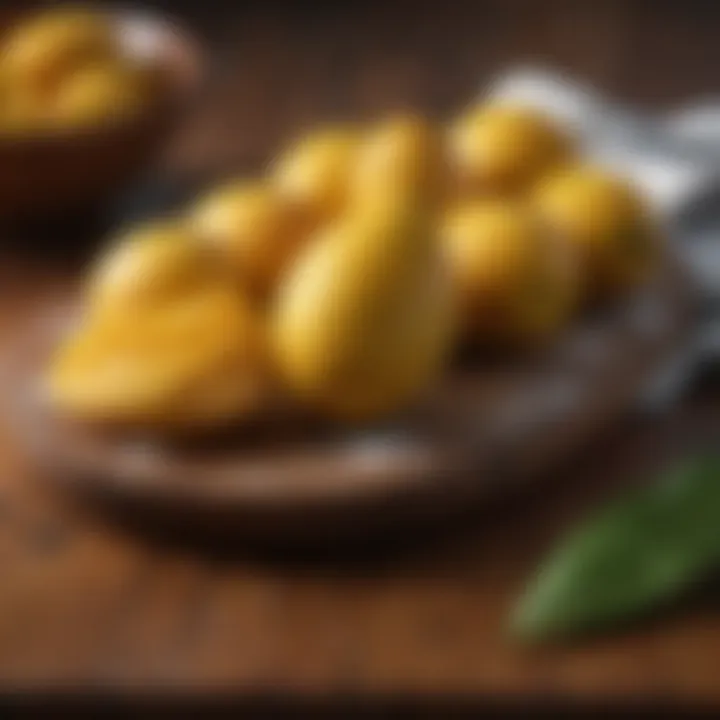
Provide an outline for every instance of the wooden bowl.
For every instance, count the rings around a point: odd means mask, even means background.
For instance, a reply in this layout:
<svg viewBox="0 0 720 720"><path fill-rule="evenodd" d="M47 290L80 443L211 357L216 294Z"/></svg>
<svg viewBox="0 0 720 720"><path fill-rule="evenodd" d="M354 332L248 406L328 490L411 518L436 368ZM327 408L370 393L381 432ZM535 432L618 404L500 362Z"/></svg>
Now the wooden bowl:
<svg viewBox="0 0 720 720"><path fill-rule="evenodd" d="M176 446L141 438L97 434L57 417L35 392L39 375L73 311L58 315L59 299L49 297L0 355L0 414L17 433L17 440L47 480L154 524L171 524L185 532L196 530L281 543L356 536L456 511L492 493L503 492L533 480L591 438L634 402L643 383L682 341L689 329L690 294L683 280L670 268L622 305L583 322L545 352L500 363L477 359L459 364L433 396L406 417L370 431L327 430L297 425L238 430L215 442Z"/></svg>
<svg viewBox="0 0 720 720"><path fill-rule="evenodd" d="M169 19L146 11L123 10L111 12L110 17L117 30L121 45L130 57L142 57L155 65L162 80L162 90L136 113L115 117L86 129L66 128L37 132L0 134L0 217L4 219L27 215L50 214L79 211L104 201L128 184L153 160L200 85L203 62L197 42L185 30ZM5 13L0 26L6 29L23 17L25 11Z"/></svg>

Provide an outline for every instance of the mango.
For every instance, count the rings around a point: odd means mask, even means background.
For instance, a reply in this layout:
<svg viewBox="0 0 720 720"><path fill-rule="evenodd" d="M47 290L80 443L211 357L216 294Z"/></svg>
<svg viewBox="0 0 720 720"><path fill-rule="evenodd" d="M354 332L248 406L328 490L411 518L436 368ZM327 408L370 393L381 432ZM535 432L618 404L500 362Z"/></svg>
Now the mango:
<svg viewBox="0 0 720 720"><path fill-rule="evenodd" d="M90 65L78 70L60 82L54 98L48 112L55 126L82 126L129 116L144 106L148 99L146 92L146 82L141 68L118 62Z"/></svg>
<svg viewBox="0 0 720 720"><path fill-rule="evenodd" d="M306 236L293 210L268 183L244 181L232 181L212 190L192 207L190 213L190 225L200 238L222 255L227 261L241 283L259 297L267 297L273 292L282 273L294 259Z"/></svg>
<svg viewBox="0 0 720 720"><path fill-rule="evenodd" d="M177 218L165 218L151 221L121 231L100 254L89 271L85 291L87 308L93 313L109 314L115 311L125 313L131 310L139 313L165 302L211 286L216 282L219 273L226 273L210 250L202 245L196 235Z"/></svg>
<svg viewBox="0 0 720 720"><path fill-rule="evenodd" d="M118 55L118 44L116 34L109 16L101 12L81 8L59 7L38 12L21 21L10 30L3 43L0 59L0 72L12 82L23 87L28 91L44 96L53 93L59 83L79 68L111 60Z"/></svg>
<svg viewBox="0 0 720 720"><path fill-rule="evenodd" d="M292 145L273 162L270 171L272 184L282 200L294 208L296 219L306 231L313 230L337 217L344 207L346 200L348 180L354 162L359 140L359 132L353 128L342 126L330 126L305 136Z"/></svg>
<svg viewBox="0 0 720 720"><path fill-rule="evenodd" d="M404 114L390 117L378 125L359 146L355 166L351 174L348 204L353 207L368 203L387 202L395 204L412 201L419 212L424 208L435 213L448 194L449 169L442 136L434 124L415 115ZM410 193L415 197L403 199L398 196L402 193Z"/></svg>
<svg viewBox="0 0 720 720"><path fill-rule="evenodd" d="M218 259L169 220L129 231L97 263L86 292L87 310L78 327L60 346L48 371L47 384L50 400L59 411L81 420L126 426L168 430L201 428L255 415L267 398L270 365L264 326L253 304L239 290Z"/></svg>
<svg viewBox="0 0 720 720"><path fill-rule="evenodd" d="M568 323L575 306L577 275L576 263L571 253L548 232L528 208L515 201L495 199L465 201L448 212L442 223L441 238L457 292L466 338L480 344L510 347L537 344L554 336Z"/></svg>
<svg viewBox="0 0 720 720"><path fill-rule="evenodd" d="M660 236L655 219L640 194L629 182L602 169L588 166L579 166L554 173L539 183L533 195L534 206L550 228L557 234L579 255L586 298L606 297L633 287L647 277L659 258Z"/></svg>
<svg viewBox="0 0 720 720"><path fill-rule="evenodd" d="M566 133L548 118L534 110L512 105L482 104L469 110L453 123L448 132L448 144L457 192L464 197L517 195L528 191L538 178L560 164L564 164L573 155L573 143Z"/></svg>
<svg viewBox="0 0 720 720"><path fill-rule="evenodd" d="M22 88L7 83L0 91L2 102L0 106L0 132L12 136L24 136L32 133L43 132L52 126L51 113L46 101Z"/></svg>
<svg viewBox="0 0 720 720"><path fill-rule="evenodd" d="M236 293L214 291L201 294L142 316L116 316L99 325L88 320L58 349L47 378L50 398L56 408L78 419L124 426L171 428L214 425L254 413L263 400L264 386L262 378L262 328L249 307Z"/></svg>
<svg viewBox="0 0 720 720"><path fill-rule="evenodd" d="M419 172L420 168L433 167L438 158L422 157L437 150L439 143L405 143L401 134L393 140L405 149L390 147L390 156L398 159L398 167L409 169L392 179L393 194L387 198L360 202L310 242L281 285L271 325L279 370L288 388L311 406L340 421L367 421L389 415L418 400L432 385L444 367L454 335L454 305L449 277L436 241L435 220L423 201L433 195L434 175ZM368 138L366 147L372 148L391 132L388 125L381 125ZM388 182L379 166L377 183ZM370 182L369 172L364 181Z"/></svg>

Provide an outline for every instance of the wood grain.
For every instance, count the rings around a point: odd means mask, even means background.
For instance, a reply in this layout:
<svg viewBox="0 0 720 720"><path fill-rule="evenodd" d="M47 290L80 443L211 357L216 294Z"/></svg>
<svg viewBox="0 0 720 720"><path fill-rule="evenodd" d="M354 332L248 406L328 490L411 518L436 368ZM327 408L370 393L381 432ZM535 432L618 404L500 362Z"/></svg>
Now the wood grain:
<svg viewBox="0 0 720 720"><path fill-rule="evenodd" d="M152 687L176 695L222 689L248 698L280 691L306 702L333 704L347 717L354 704L343 699L359 693L370 698L407 693L417 699L436 695L436 716L451 718L452 696L487 703L500 697L543 704L557 697L582 703L655 703L667 707L719 706L720 620L710 589L658 620L585 646L530 652L511 646L502 627L509 606L554 538L588 508L672 458L701 445L718 444L720 387L711 381L665 418L625 418L545 484L542 491L501 501L418 538L398 533L341 559L259 556L244 545L199 546L160 532L144 536L108 522L39 487L5 433L0 434L0 556L4 573L0 589L0 683L8 690L121 688L135 698ZM387 2L341 3L324 11L318 2L238 3L168 2L164 5L191 20L217 49L220 67L205 104L199 107L162 167L168 178L198 177L228 170L254 171L278 143L306 123L336 115L361 115L409 102L443 116L466 101L482 81L511 62L538 58L566 67L633 102L660 104L718 90L717 2L652 0L589 2L515 0L471 3ZM72 253L83 234L86 246L98 242L97 231L53 229L43 243L4 239L0 272L0 333L7 338L38 298L46 301L81 265L83 252Z"/></svg>

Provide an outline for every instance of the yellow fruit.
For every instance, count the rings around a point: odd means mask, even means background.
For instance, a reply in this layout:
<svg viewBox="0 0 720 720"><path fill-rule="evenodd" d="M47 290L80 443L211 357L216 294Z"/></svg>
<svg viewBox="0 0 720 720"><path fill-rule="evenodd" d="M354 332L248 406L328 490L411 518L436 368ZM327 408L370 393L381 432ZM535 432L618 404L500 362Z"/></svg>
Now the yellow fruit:
<svg viewBox="0 0 720 720"><path fill-rule="evenodd" d="M281 274L295 256L305 235L296 219L293 211L270 186L259 183L237 181L220 187L201 199L192 210L190 216L190 225L201 238L219 251L245 285L263 296L273 290Z"/></svg>
<svg viewBox="0 0 720 720"><path fill-rule="evenodd" d="M380 202L396 203L403 201L397 196L401 193L409 193L415 196L411 201L434 212L447 191L448 169L442 139L436 128L428 121L413 115L402 115L390 118L369 131L358 152L356 166L352 174L350 200L354 206Z"/></svg>
<svg viewBox="0 0 720 720"><path fill-rule="evenodd" d="M461 305L465 327L469 337L483 343L496 343L514 345L531 344L551 336L566 324L574 308L576 276L573 258L564 246L546 233L537 219L523 206L515 202L495 199L465 202L449 212L442 225L442 240Z"/></svg>
<svg viewBox="0 0 720 720"><path fill-rule="evenodd" d="M100 12L66 7L41 12L19 23L10 33L3 45L0 61L0 71L11 82L41 95L52 92L60 81L81 67L113 59L117 54L117 39L111 22L105 14Z"/></svg>
<svg viewBox="0 0 720 720"><path fill-rule="evenodd" d="M345 420L368 420L391 413L416 399L436 377L446 356L453 322L450 289L444 266L429 254L422 261L409 255L419 252L410 244L425 245L413 223L398 223L387 217L380 220L337 224L307 250L281 290L274 328L279 365L290 388L302 398L334 417ZM409 261L406 266L396 257L405 253Z"/></svg>
<svg viewBox="0 0 720 720"><path fill-rule="evenodd" d="M550 227L564 239L580 256L584 281L589 294L604 294L632 286L646 277L658 256L659 234L649 211L639 194L628 182L597 168L578 167L553 174L540 184L534 195L534 203L538 211Z"/></svg>
<svg viewBox="0 0 720 720"><path fill-rule="evenodd" d="M199 427L249 415L258 409L268 389L269 360L263 323L217 256L204 247L179 221L167 220L147 224L124 233L99 260L90 275L86 294L87 312L77 332L67 339L55 357L48 376L51 399L60 410L83 420L160 428Z"/></svg>
<svg viewBox="0 0 720 720"><path fill-rule="evenodd" d="M262 326L251 308L238 293L219 287L140 314L116 314L99 322L90 318L58 351L48 374L49 397L57 409L81 420L142 427L167 428L193 428L216 424L255 413L265 397L267 359Z"/></svg>
<svg viewBox="0 0 720 720"><path fill-rule="evenodd" d="M94 64L77 71L63 80L59 85L49 113L55 126L80 126L125 117L138 111L146 100L144 81L140 69L117 63Z"/></svg>
<svg viewBox="0 0 720 720"><path fill-rule="evenodd" d="M88 308L94 314L125 313L130 310L138 313L164 302L188 295L198 289L203 289L215 283L221 270L219 260L201 244L193 233L178 220L167 219L150 222L130 229L121 234L97 260L89 275L86 293Z"/></svg>
<svg viewBox="0 0 720 720"><path fill-rule="evenodd" d="M460 192L464 194L512 194L525 191L541 175L553 167L565 161L572 153L572 144L564 132L547 118L533 110L506 105L480 105L459 118L450 129L448 141L450 155Z"/></svg>
<svg viewBox="0 0 720 720"><path fill-rule="evenodd" d="M296 210L306 229L315 228L337 216L343 208L346 198L348 178L353 164L358 143L358 133L353 129L342 127L330 127L307 136L291 147L275 161L271 173L274 186L280 196Z"/></svg>
<svg viewBox="0 0 720 720"><path fill-rule="evenodd" d="M51 127L50 116L47 104L44 100L29 92L25 91L22 87L6 86L2 91L2 104L0 108L0 133L16 136L20 136L43 131Z"/></svg>
<svg viewBox="0 0 720 720"><path fill-rule="evenodd" d="M436 240L433 220L423 201L432 196L433 174L399 173L393 195L383 201L363 202L323 232L308 245L281 285L272 325L278 365L289 388L309 403L336 418L347 420L368 420L389 414L416 400L431 385L441 371L453 337L454 313L451 285ZM430 158L416 157L417 168L431 166ZM419 155L433 152L431 145L417 145Z"/></svg>

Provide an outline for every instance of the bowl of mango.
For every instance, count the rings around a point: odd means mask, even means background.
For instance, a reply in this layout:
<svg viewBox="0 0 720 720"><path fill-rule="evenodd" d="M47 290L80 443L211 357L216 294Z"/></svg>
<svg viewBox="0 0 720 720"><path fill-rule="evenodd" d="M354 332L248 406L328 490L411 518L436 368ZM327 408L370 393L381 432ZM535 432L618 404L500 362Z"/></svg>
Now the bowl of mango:
<svg viewBox="0 0 720 720"><path fill-rule="evenodd" d="M156 155L197 85L201 69L201 57L195 43L180 27L161 17L141 12L102 10L85 6L54 5L4 14L0 26L0 216L84 209L105 200L129 181Z"/></svg>
<svg viewBox="0 0 720 720"><path fill-rule="evenodd" d="M579 322L588 308L619 301L651 278L661 255L661 236L655 218L640 193L628 181L587 161L564 128L528 108L481 103L443 124L415 114L392 115L365 126L331 125L292 140L271 159L263 176L230 178L209 189L174 213L119 230L89 269L82 289L82 313L51 359L43 385L53 408L68 418L93 425L188 433L228 425L242 432L280 402L346 427L378 423L414 408L443 383L461 346L520 354L553 342Z"/></svg>

